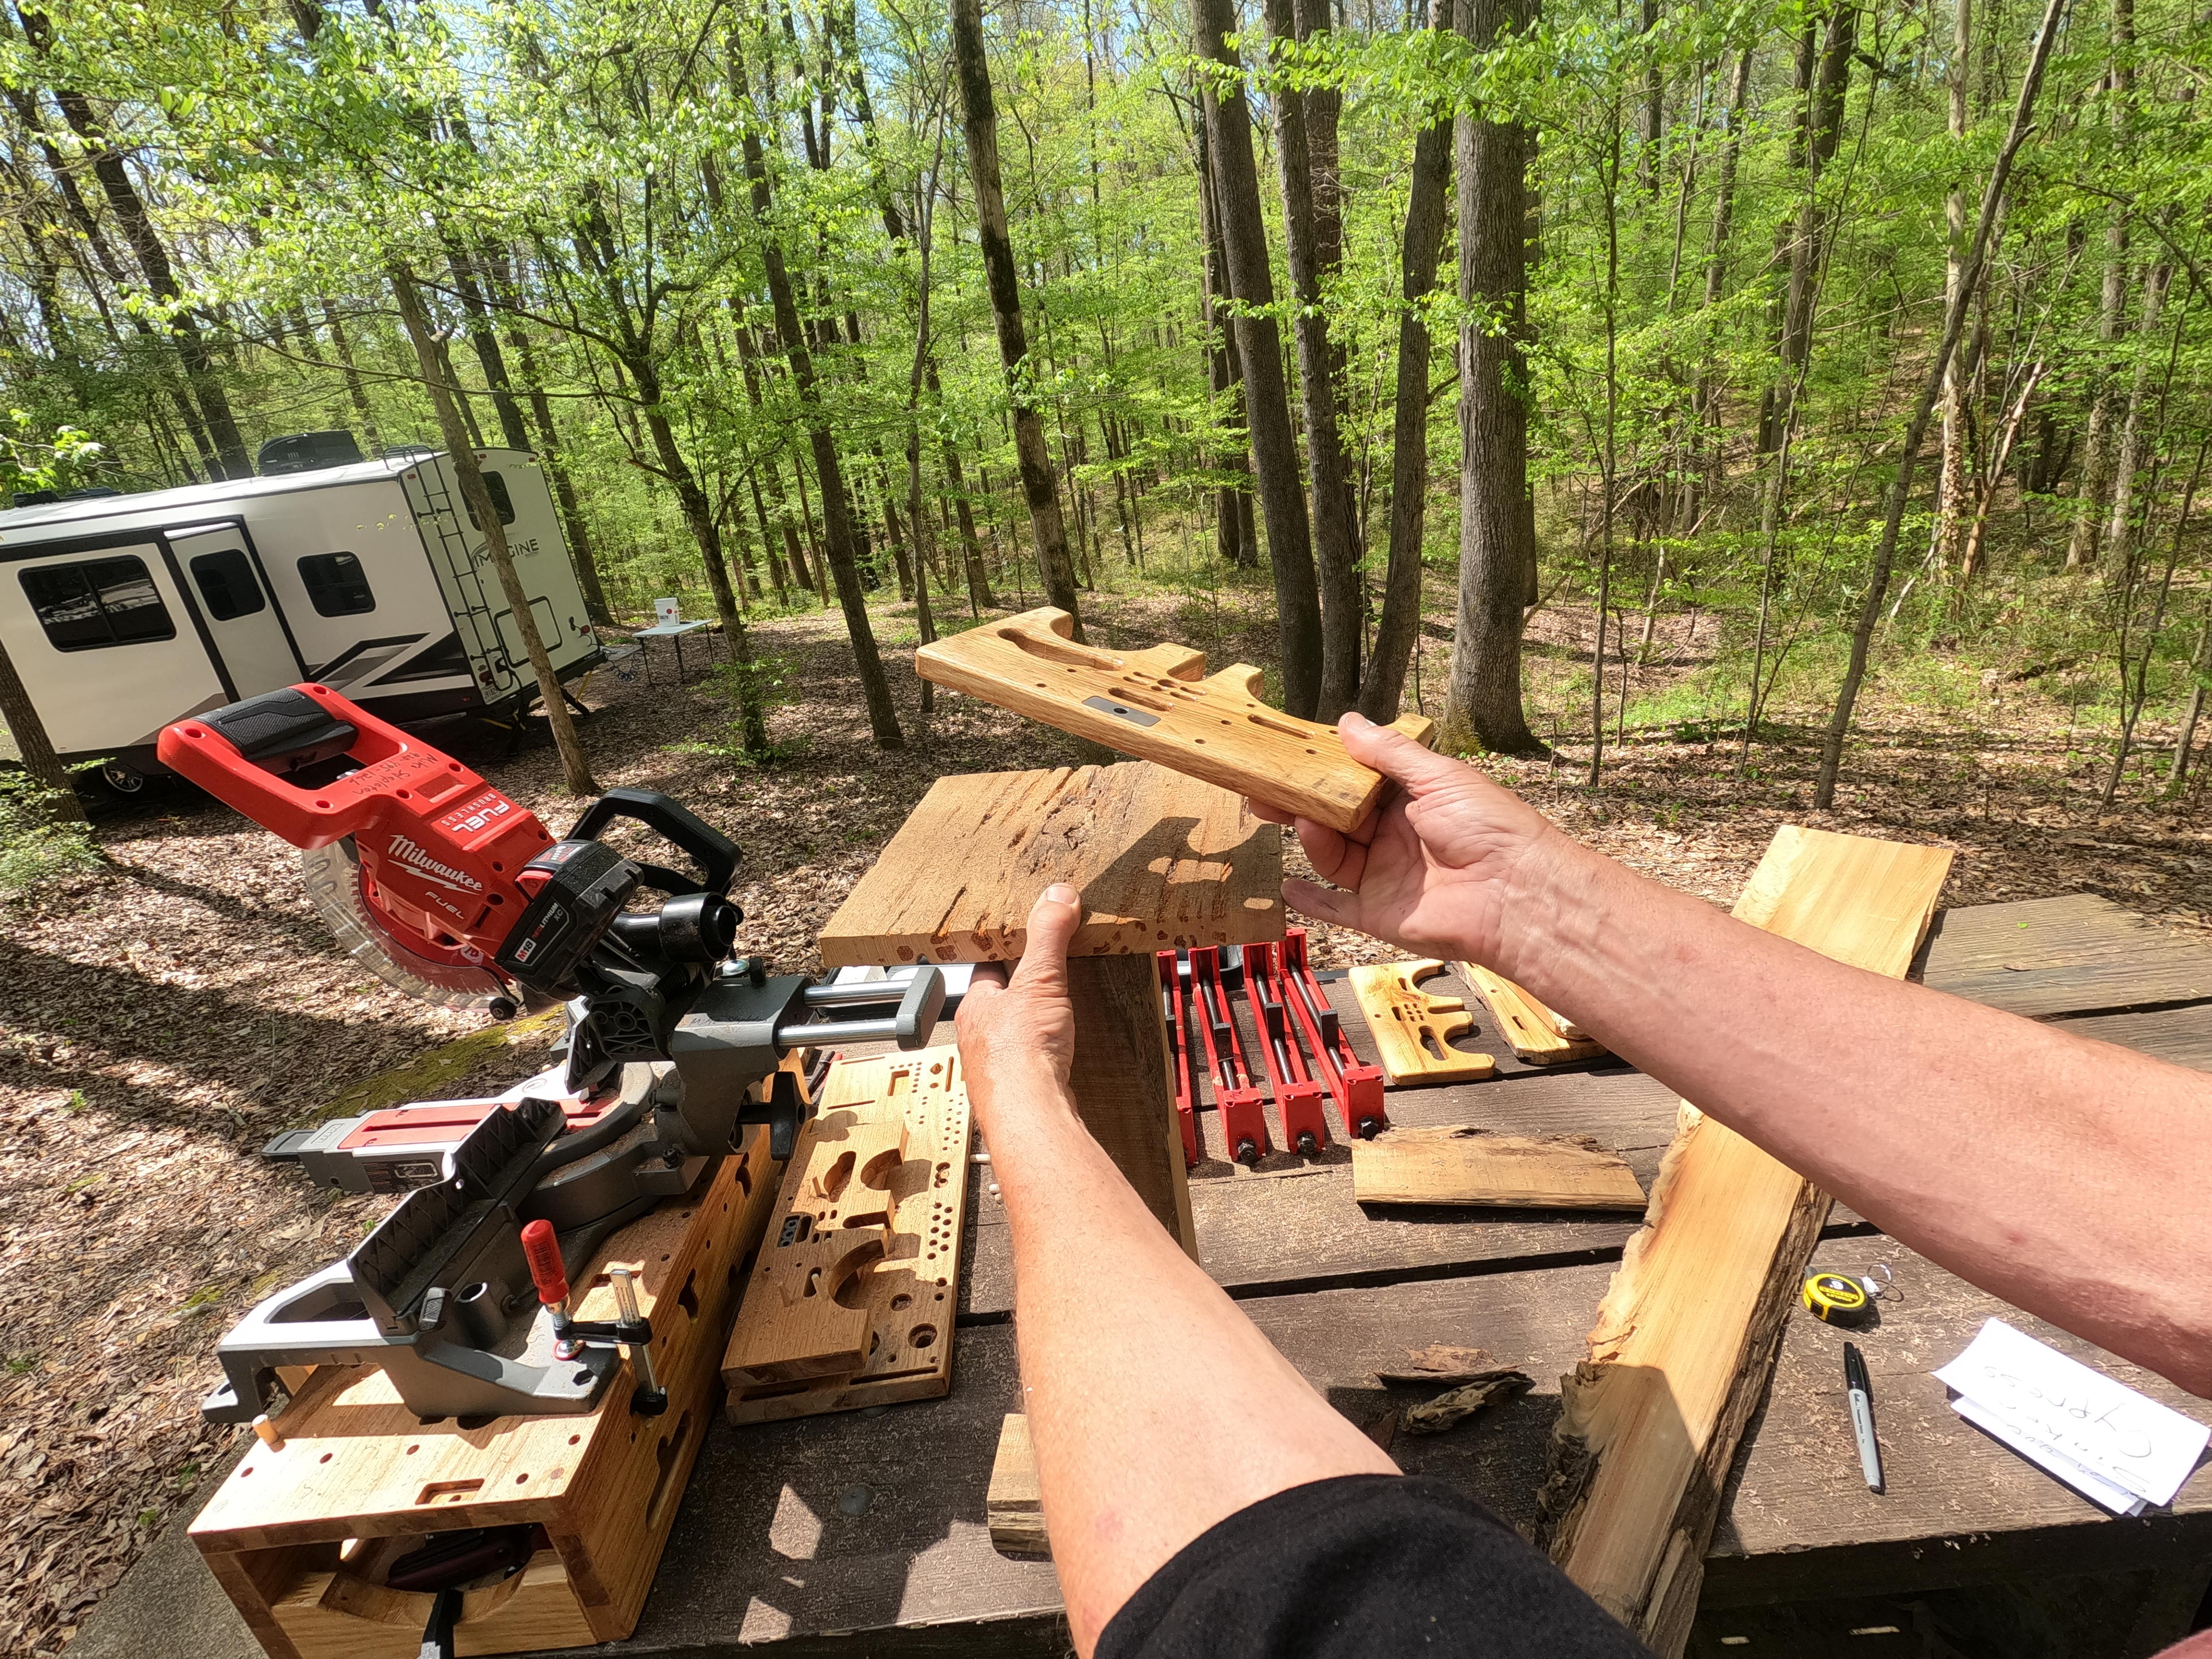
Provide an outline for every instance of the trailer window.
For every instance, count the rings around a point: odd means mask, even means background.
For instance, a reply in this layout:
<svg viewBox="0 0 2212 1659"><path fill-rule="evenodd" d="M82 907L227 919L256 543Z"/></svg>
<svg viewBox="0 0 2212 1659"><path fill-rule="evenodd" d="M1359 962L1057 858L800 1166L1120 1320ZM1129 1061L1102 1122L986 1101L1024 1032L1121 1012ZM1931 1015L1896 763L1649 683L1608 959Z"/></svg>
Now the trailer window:
<svg viewBox="0 0 2212 1659"><path fill-rule="evenodd" d="M223 549L195 556L188 566L211 619L220 623L257 613L265 609L265 599L245 553L239 549Z"/></svg>
<svg viewBox="0 0 2212 1659"><path fill-rule="evenodd" d="M375 600L359 559L349 551L303 556L298 562L299 574L315 611L323 617L337 617L367 612L375 609Z"/></svg>
<svg viewBox="0 0 2212 1659"><path fill-rule="evenodd" d="M486 470L481 474L501 526L514 523L516 514L510 492L502 474L495 471ZM462 501L472 528L483 530L474 509L463 493Z"/></svg>
<svg viewBox="0 0 2212 1659"><path fill-rule="evenodd" d="M20 581L49 641L60 651L75 651L175 638L174 624L143 561L137 556L121 556L21 571Z"/></svg>

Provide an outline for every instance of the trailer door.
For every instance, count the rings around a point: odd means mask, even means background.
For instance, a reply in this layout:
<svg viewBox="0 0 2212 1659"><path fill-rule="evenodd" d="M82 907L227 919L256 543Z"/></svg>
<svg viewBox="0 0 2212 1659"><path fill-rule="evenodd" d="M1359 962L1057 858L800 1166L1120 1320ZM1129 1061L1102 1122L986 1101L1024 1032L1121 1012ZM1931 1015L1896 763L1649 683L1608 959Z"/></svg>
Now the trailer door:
<svg viewBox="0 0 2212 1659"><path fill-rule="evenodd" d="M243 698L301 682L307 672L243 527L233 522L170 532L167 538L179 568L185 572L238 696Z"/></svg>
<svg viewBox="0 0 2212 1659"><path fill-rule="evenodd" d="M66 757L100 753L149 743L164 724L228 700L196 615L160 544L151 539L41 555L34 551L1 566L0 634L58 750Z"/></svg>

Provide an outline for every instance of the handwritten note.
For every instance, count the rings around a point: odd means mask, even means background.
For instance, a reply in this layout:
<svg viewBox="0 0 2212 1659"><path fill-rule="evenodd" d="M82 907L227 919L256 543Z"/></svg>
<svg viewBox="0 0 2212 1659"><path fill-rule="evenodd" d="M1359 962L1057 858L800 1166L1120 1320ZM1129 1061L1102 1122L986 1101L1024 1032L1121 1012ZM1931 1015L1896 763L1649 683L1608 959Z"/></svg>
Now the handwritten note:
<svg viewBox="0 0 2212 1659"><path fill-rule="evenodd" d="M2169 1504L2212 1437L2212 1430L1994 1318L1988 1320L1965 1352L1935 1375L2002 1425L2152 1504Z"/></svg>
<svg viewBox="0 0 2212 1659"><path fill-rule="evenodd" d="M1958 1414L2101 1506L2120 1516L2137 1516L2148 1507L2143 1499L2040 1443L2011 1429L1988 1410L1962 1395L1950 1401L1952 1409Z"/></svg>

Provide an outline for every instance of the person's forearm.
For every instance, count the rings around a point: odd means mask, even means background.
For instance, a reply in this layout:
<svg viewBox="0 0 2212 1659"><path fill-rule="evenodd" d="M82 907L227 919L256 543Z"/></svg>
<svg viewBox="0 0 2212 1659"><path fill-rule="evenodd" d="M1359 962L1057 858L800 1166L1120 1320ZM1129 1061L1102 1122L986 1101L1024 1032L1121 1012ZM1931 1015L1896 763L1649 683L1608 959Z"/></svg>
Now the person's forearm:
<svg viewBox="0 0 2212 1659"><path fill-rule="evenodd" d="M1066 1092L1049 1074L979 1078L992 1163L1012 1237L1018 1341L1046 1519L1077 1647L1087 1656L1109 1617L1151 1575L1206 1529L1254 1502L1295 1486L1344 1474L1396 1471L1388 1458L1322 1399L1160 1225L1080 1121Z"/></svg>
<svg viewBox="0 0 2212 1659"><path fill-rule="evenodd" d="M1496 967L1628 1060L1909 1244L1997 1295L2165 1374L2199 1395L2212 1394L2212 1304L2202 1272L2203 1242L2212 1227L2212 1079L1956 998L1838 964L1561 840L1528 864Z"/></svg>

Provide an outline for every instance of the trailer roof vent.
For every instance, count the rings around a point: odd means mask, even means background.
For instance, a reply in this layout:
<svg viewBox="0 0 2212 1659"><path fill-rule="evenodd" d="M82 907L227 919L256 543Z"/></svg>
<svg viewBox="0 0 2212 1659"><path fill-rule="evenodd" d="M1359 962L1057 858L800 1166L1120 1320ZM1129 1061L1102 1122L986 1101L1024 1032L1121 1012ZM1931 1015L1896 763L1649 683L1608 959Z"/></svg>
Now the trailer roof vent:
<svg viewBox="0 0 2212 1659"><path fill-rule="evenodd" d="M366 459L351 433L343 428L290 434L269 440L261 446L257 460L258 471L264 477L281 476L360 463Z"/></svg>

